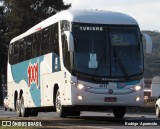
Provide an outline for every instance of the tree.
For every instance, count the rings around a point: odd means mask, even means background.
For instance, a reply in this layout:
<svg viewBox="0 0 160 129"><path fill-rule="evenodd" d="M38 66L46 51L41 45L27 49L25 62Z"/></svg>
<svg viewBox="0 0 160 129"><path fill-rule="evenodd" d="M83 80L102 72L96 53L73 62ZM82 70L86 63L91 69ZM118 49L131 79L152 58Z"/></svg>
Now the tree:
<svg viewBox="0 0 160 129"><path fill-rule="evenodd" d="M7 30L5 19L5 15L4 6L0 6L0 105L3 105L3 96L2 92L3 94L2 83L2 74L5 74L6 72L7 67L6 69L6 63L4 63L8 60L5 58L3 60L3 57L7 57L7 48L6 50L7 46L7 43L5 41L4 34L5 34Z"/></svg>
<svg viewBox="0 0 160 129"><path fill-rule="evenodd" d="M70 4L66 5L65 6L62 0L4 0L4 4L6 8L7 20L7 26L9 30L8 33L8 37L12 38L24 32L36 24L47 18L52 15L62 10L67 9L71 6Z"/></svg>

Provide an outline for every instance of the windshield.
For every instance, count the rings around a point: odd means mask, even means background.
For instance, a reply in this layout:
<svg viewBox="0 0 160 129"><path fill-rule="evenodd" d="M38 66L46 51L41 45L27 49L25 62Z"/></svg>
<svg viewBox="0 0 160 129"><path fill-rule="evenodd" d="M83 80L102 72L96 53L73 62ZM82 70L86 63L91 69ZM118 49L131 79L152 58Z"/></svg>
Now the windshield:
<svg viewBox="0 0 160 129"><path fill-rule="evenodd" d="M78 24L74 23L72 29L73 27L73 34L75 41L74 63L74 70L81 73L88 74L92 76L98 77L121 78L126 78L130 76L141 74L143 73L143 58L142 43L141 45L139 30L137 26L131 27L118 27L102 25L80 24Z"/></svg>

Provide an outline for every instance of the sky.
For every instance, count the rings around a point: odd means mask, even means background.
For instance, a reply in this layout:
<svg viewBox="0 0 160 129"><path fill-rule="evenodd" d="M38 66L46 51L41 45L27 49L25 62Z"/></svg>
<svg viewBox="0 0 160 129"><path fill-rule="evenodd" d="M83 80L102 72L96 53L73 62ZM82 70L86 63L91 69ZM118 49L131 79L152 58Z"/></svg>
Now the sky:
<svg viewBox="0 0 160 129"><path fill-rule="evenodd" d="M146 30L159 31L160 33L160 0L63 0L65 4L69 3L73 4L71 8L76 9L97 9L111 11L119 12L127 14L131 16L135 19L136 19L139 24L141 30Z"/></svg>

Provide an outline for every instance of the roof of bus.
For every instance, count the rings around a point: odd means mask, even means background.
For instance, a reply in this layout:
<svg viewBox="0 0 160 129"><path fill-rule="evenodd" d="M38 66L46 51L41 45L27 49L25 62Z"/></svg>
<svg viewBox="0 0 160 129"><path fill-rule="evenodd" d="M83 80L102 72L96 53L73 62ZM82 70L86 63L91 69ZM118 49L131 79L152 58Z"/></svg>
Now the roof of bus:
<svg viewBox="0 0 160 129"><path fill-rule="evenodd" d="M71 10L73 9L69 10L62 11L50 17L36 25L24 33L12 39L11 42L12 43L23 38L24 37L33 33L48 26L57 22L61 20L67 20L71 22L87 23L100 24L118 25L137 25L137 21L128 15L121 13L108 11L98 10Z"/></svg>

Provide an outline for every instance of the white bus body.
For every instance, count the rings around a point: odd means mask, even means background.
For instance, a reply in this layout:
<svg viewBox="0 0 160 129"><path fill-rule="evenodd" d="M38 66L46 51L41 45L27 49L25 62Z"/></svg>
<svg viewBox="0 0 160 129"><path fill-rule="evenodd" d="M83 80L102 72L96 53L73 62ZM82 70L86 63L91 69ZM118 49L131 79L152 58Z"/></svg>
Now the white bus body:
<svg viewBox="0 0 160 129"><path fill-rule="evenodd" d="M113 108L114 115L119 118L123 117L125 113L125 107L130 106L143 106L143 89L144 85L143 72L143 52L141 38L141 34L137 22L131 17L127 15L119 13L107 11L89 10L66 10L68 11L63 11L43 21L19 36L16 37L10 42L8 69L8 93L9 107L17 111L18 116L22 116L37 115L38 110L48 107L55 107L59 116L79 115L81 110L104 110L108 108ZM123 57L126 54L132 57ZM55 50L51 50L53 46ZM34 44L39 43L37 46ZM121 56L121 51L123 56Z"/></svg>

